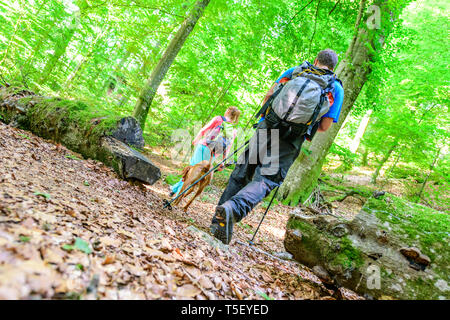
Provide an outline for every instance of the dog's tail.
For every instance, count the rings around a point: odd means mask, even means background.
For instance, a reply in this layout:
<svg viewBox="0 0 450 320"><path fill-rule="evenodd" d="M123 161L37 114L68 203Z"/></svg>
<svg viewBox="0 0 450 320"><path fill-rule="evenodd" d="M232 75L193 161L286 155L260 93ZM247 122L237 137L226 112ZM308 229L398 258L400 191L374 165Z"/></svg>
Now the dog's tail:
<svg viewBox="0 0 450 320"><path fill-rule="evenodd" d="M209 168L213 167L212 166L212 164L213 156L214 154L212 150L210 150L210 155L209 164Z"/></svg>

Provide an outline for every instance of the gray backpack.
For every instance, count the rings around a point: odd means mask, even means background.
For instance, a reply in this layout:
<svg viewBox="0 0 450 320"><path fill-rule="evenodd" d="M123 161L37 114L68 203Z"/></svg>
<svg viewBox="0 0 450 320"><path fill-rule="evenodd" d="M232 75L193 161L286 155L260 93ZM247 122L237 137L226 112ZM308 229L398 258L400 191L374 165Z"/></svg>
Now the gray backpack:
<svg viewBox="0 0 450 320"><path fill-rule="evenodd" d="M285 83L280 83L274 90L274 97L270 107L278 117L285 122L296 124L302 124L309 125L313 124L325 114L329 111L330 104L326 94L334 90L334 82L337 78L333 72L315 67L308 62L304 62L301 66L295 68L291 80Z"/></svg>

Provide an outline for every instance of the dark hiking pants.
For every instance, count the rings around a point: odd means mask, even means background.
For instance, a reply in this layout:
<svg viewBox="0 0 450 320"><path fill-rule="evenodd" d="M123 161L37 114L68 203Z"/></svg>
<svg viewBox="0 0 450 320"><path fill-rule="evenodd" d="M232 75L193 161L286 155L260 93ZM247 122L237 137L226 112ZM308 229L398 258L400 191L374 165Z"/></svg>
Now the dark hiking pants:
<svg viewBox="0 0 450 320"><path fill-rule="evenodd" d="M288 141L280 138L278 130L268 129L265 121L262 121L245 150L240 156L236 166L230 177L228 184L220 199L218 204L231 208L234 214L236 221L240 221L244 217L264 198L276 187L280 185L284 179L290 167L299 154L301 146L304 140L303 136L297 137Z"/></svg>

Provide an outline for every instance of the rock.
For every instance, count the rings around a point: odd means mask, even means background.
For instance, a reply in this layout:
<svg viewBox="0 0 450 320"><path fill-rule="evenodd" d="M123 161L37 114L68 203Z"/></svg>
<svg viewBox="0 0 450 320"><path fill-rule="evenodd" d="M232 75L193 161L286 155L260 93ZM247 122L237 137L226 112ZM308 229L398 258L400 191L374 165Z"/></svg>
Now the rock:
<svg viewBox="0 0 450 320"><path fill-rule="evenodd" d="M373 193L373 197L377 199L385 195L386 192L384 191L376 191Z"/></svg>
<svg viewBox="0 0 450 320"><path fill-rule="evenodd" d="M135 118L131 117L126 117L121 119L120 119L117 125L117 129L112 132L111 136L118 140L123 142L128 145L131 145L140 149L144 147L145 143L142 130L138 122Z"/></svg>
<svg viewBox="0 0 450 320"><path fill-rule="evenodd" d="M106 159L102 157L103 162L110 163L118 174L125 179L135 179L145 183L152 184L159 180L161 176L160 169L154 165L151 161L140 153L127 146L126 144L112 137L104 137L101 141L101 145L108 155Z"/></svg>
<svg viewBox="0 0 450 320"><path fill-rule="evenodd" d="M317 265L312 268L312 272L323 282L327 284L333 284L333 280L331 278L329 274L322 266L318 265Z"/></svg>
<svg viewBox="0 0 450 320"><path fill-rule="evenodd" d="M293 259L293 255L287 252L277 252L273 253L274 256L284 260L291 260Z"/></svg>
<svg viewBox="0 0 450 320"><path fill-rule="evenodd" d="M332 279L337 286L350 289L360 294L377 299L387 296L397 299L437 299L444 295L450 299L447 283L442 279L442 275L448 275L448 267L450 263L450 253L447 248L450 238L450 216L424 206L408 202L389 194L389 196L369 199L357 216L351 220L324 215L314 217L296 213L290 215L284 241L285 250L292 254L295 260L313 269L314 273L321 279Z"/></svg>

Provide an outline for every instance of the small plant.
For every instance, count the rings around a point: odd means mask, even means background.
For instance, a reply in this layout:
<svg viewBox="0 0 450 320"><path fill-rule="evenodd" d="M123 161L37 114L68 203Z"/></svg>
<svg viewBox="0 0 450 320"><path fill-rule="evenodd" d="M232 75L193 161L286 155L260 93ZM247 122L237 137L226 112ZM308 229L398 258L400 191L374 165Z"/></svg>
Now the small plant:
<svg viewBox="0 0 450 320"><path fill-rule="evenodd" d="M74 160L82 160L74 155L65 155L66 158Z"/></svg>
<svg viewBox="0 0 450 320"><path fill-rule="evenodd" d="M51 195L47 193L40 192L36 192L33 194L37 196L41 196L43 197L47 200L49 200L51 197Z"/></svg>
<svg viewBox="0 0 450 320"><path fill-rule="evenodd" d="M23 138L30 140L30 137L28 135L19 133L18 135Z"/></svg>
<svg viewBox="0 0 450 320"><path fill-rule="evenodd" d="M20 236L19 239L19 241L25 243L30 241L30 237L26 236Z"/></svg>

